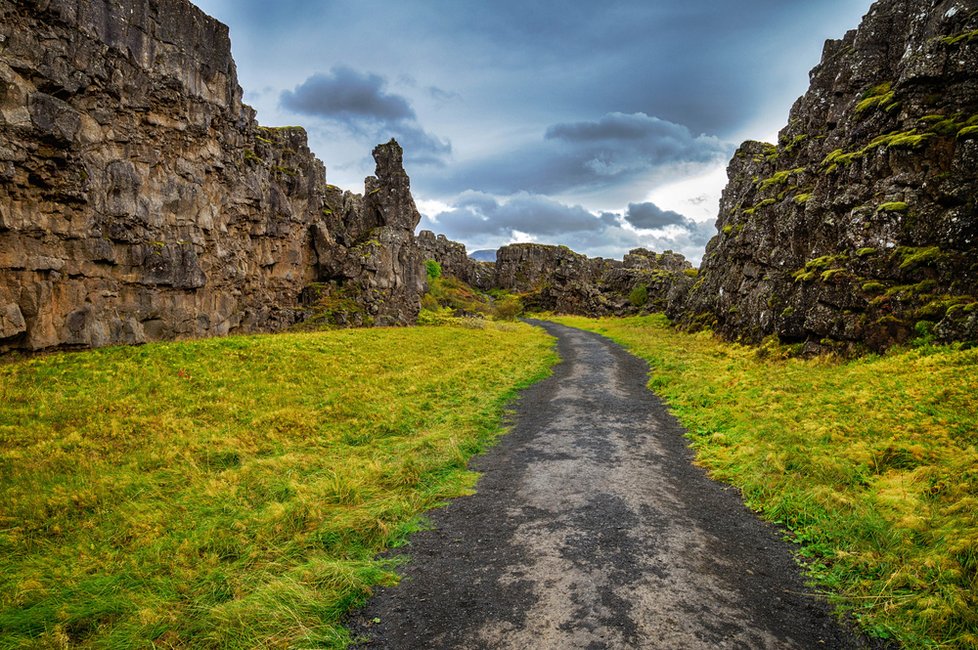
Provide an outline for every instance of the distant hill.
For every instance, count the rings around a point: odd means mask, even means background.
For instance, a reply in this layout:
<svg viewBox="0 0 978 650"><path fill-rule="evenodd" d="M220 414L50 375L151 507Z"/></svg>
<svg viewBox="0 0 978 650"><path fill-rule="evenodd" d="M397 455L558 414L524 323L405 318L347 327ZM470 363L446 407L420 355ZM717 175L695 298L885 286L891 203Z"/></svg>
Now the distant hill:
<svg viewBox="0 0 978 650"><path fill-rule="evenodd" d="M497 251L495 250L478 250L469 254L469 257L477 261L486 262L495 262Z"/></svg>

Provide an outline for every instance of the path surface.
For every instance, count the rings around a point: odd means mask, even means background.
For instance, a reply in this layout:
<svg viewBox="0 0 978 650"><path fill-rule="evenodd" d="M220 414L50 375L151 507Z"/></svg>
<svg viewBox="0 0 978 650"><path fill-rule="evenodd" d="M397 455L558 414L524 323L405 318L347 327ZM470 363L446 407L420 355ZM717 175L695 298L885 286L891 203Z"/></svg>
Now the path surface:
<svg viewBox="0 0 978 650"><path fill-rule="evenodd" d="M560 363L553 376L525 391L518 404L514 428L498 445L472 465L483 473L474 496L461 498L431 516L437 529L413 535L400 586L381 591L352 621L355 635L368 638L358 647L403 649L432 648L588 648L862 648L861 642L839 627L804 585L787 546L773 529L745 509L736 491L713 482L692 465L681 427L646 387L648 366L605 338L547 322L543 327L559 338Z"/></svg>

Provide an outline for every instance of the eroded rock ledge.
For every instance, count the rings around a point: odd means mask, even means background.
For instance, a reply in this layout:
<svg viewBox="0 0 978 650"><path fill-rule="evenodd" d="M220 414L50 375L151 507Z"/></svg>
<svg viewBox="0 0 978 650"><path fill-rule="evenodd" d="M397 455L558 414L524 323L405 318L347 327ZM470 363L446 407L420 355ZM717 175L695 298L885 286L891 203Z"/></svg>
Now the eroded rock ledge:
<svg viewBox="0 0 978 650"><path fill-rule="evenodd" d="M821 63L811 71L811 89L796 102L776 145L747 142L737 151L728 169L729 181L721 201L717 236L711 241L689 300L671 305L670 316L687 325L707 324L729 337L756 341L773 334L788 342L807 342L810 348L868 347L875 350L916 337L936 336L940 340L978 340L978 46L978 2L971 0L880 0L873 5L858 29L826 43Z"/></svg>
<svg viewBox="0 0 978 650"><path fill-rule="evenodd" d="M326 185L324 165L310 153L302 128L263 128L256 123L252 109L242 103L226 27L184 0L44 0L0 0L0 350L98 346L178 337L279 330L301 320L311 299L308 286L355 301L365 322L406 325L416 318L424 277L413 234L418 218L396 142L376 148L377 174L367 179L364 197Z"/></svg>
<svg viewBox="0 0 978 650"><path fill-rule="evenodd" d="M495 264L472 261L461 245L430 233L412 234L420 221L396 141L375 148L377 168L361 196L330 186L300 127L262 128L241 98L226 27L183 0L0 0L0 351L127 344L160 339L280 330L311 317L335 325L414 323L425 286L424 260L439 259L445 272L482 289L500 288L522 293L529 308L594 316L662 309L685 327L710 326L727 337L755 342L772 335L818 349L882 349L915 337L975 341L978 327L978 0L879 0L858 29L827 45L808 92L797 101L777 144L744 143L730 163L715 236L697 273L681 256L637 249L620 261L587 258L564 247L516 244L500 249Z"/></svg>

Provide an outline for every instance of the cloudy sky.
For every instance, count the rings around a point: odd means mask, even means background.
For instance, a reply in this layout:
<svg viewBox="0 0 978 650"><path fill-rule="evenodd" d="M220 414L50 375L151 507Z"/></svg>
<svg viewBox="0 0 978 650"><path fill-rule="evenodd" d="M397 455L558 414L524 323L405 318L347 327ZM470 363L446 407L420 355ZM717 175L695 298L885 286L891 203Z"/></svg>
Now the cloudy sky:
<svg viewBox="0 0 978 650"><path fill-rule="evenodd" d="M518 241L564 244L586 254L617 258L636 246L681 251L697 264L712 233L725 166L736 145L744 139L774 140L794 99L808 87L808 70L818 62L824 39L841 37L868 10L871 0L603 0L228 0L194 0L203 10L229 25L241 84L262 125L302 125L309 131L311 147L325 163L329 182L359 192L365 176L373 172L370 150L393 136L405 147L407 171L426 227L466 244L470 252Z"/></svg>

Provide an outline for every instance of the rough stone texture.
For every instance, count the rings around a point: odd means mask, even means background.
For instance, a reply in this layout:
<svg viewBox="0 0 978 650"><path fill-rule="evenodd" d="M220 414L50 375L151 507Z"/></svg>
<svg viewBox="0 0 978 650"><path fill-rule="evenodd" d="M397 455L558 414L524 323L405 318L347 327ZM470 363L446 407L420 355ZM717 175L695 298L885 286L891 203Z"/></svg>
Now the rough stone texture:
<svg viewBox="0 0 978 650"><path fill-rule="evenodd" d="M978 0L882 0L873 5L859 29L825 45L822 61L811 73L811 90L797 101L776 146L748 141L738 150L728 168L729 182L721 201L717 235L710 243L689 302L674 302L668 313L685 324L709 324L725 335L755 341L774 333L784 341L805 342L813 349L845 347L878 349L932 331L942 339L978 339L978 66Z"/></svg>
<svg viewBox="0 0 978 650"><path fill-rule="evenodd" d="M439 262L444 274L456 277L471 286L484 291L494 288L495 268L493 263L481 262L469 257L463 244L449 240L443 235L436 235L430 231L425 230L418 233L417 242L425 260L431 259Z"/></svg>
<svg viewBox="0 0 978 650"><path fill-rule="evenodd" d="M534 385L519 399L513 428L498 445L474 462L481 475L475 494L432 512L434 527L411 536L411 544L396 552L411 559L398 568L405 578L397 586L385 588L350 618L358 648L501 650L627 649L632 650L853 649L884 646L861 638L837 623L826 603L805 586L792 548L775 528L760 521L744 507L738 491L710 480L693 461L683 430L662 402L646 388L649 366L601 336L553 324L541 324L558 339L559 364L551 377Z"/></svg>
<svg viewBox="0 0 978 650"><path fill-rule="evenodd" d="M325 193L323 214L327 217L327 227L314 227L314 246L319 258L318 282L314 287L319 303L326 306L328 320L337 325L394 325L414 323L420 309L420 297L425 288L424 258L413 233L421 218L410 191L410 181L402 166L403 150L395 140L374 148L377 175L366 178L364 196L342 191L330 185Z"/></svg>
<svg viewBox="0 0 978 650"><path fill-rule="evenodd" d="M226 27L183 0L42 0L0 0L0 351L129 343L166 338L282 329L304 318L307 306L299 301L318 280L338 288L376 323L408 323L416 316L423 279L420 253L412 242L417 216L396 142L377 149L378 177L368 179L365 198L326 186L324 167L307 148L305 132L299 128L266 129L256 125L253 111L242 103Z"/></svg>
<svg viewBox="0 0 978 650"><path fill-rule="evenodd" d="M529 309L593 316L633 314L643 310L666 310L670 300L683 295L684 291L676 291L675 287L688 287L695 272L683 256L669 251L659 254L643 249L632 250L622 261L586 257L565 247L534 244L513 244L500 248L497 253L494 286L523 294L524 303ZM634 305L629 296L639 284L646 287L648 299L644 304Z"/></svg>

